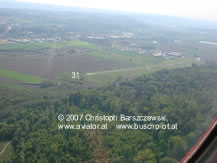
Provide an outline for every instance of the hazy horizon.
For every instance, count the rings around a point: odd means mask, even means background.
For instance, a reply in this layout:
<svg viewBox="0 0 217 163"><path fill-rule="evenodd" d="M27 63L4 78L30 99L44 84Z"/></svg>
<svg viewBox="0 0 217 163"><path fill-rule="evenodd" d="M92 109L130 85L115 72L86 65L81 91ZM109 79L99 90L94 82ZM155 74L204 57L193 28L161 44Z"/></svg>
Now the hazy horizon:
<svg viewBox="0 0 217 163"><path fill-rule="evenodd" d="M27 8L31 5L35 5L34 7L38 5L47 7L48 4L52 9L56 9L60 7L77 8L84 9L97 9L110 11L125 12L139 13L159 15L185 17L204 20L208 20L217 21L217 2L211 0L203 1L198 1L192 0L188 1L186 0L182 1L174 0L165 0L161 1L157 0L147 0L143 1L139 0L130 1L116 0L117 1L112 0L108 1L98 0L93 0L89 1L85 0L80 1L66 0L6 0L8 1L2 0L1 6L0 8L4 8L6 3L6 7L13 8Z"/></svg>
<svg viewBox="0 0 217 163"><path fill-rule="evenodd" d="M21 2L37 4L45 4L63 6L74 7L93 9L103 9L110 10L119 11L138 12L148 14L158 14L162 15L175 16L195 18L211 20L217 20L217 2L210 0L202 1L204 0L181 0L183 1L175 0L144 0L146 1L138 0L131 1L121 0L112 0L108 1L98 0L79 0L81 1L75 0L11 0L11 2L17 2L17 3Z"/></svg>

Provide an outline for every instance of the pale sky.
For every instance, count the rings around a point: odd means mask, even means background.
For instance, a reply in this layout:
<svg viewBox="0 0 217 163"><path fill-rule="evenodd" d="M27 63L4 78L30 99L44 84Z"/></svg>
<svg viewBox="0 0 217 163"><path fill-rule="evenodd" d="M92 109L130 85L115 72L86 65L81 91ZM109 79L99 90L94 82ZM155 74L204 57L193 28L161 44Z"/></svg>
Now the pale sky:
<svg viewBox="0 0 217 163"><path fill-rule="evenodd" d="M133 11L146 13L161 14L177 16L185 16L199 18L213 19L217 20L217 0L15 0L17 1L28 2L50 4L61 5L77 7L88 8L92 8L109 9L121 11Z"/></svg>

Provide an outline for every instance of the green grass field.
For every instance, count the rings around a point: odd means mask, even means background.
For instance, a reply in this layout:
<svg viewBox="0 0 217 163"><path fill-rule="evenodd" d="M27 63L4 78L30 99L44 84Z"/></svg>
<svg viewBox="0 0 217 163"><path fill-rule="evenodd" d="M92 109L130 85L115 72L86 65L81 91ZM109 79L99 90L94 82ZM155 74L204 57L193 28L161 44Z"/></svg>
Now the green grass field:
<svg viewBox="0 0 217 163"><path fill-rule="evenodd" d="M85 48L89 48L94 49L98 48L98 47L94 45L87 42L77 40L73 40L71 41L65 41L53 42L49 42L35 43L37 42L31 43L16 43L4 44L0 45L0 50L37 50L47 48L59 48L70 47Z"/></svg>
<svg viewBox="0 0 217 163"><path fill-rule="evenodd" d="M10 88L14 89L19 90L23 89L23 86L16 84L9 83L11 84L7 83L0 83L0 87L6 88Z"/></svg>
<svg viewBox="0 0 217 163"><path fill-rule="evenodd" d="M90 55L106 58L104 59L110 59L122 62L129 63L139 66L146 65L150 65L154 63L164 60L158 57L150 56L146 56L142 54L139 54L135 52L125 52L118 50L111 49L113 50L107 49L99 50L87 53Z"/></svg>
<svg viewBox="0 0 217 163"><path fill-rule="evenodd" d="M12 79L24 82L40 83L41 82L44 80L46 80L38 76L28 75L23 73L10 70L0 68L0 76L6 77Z"/></svg>
<svg viewBox="0 0 217 163"><path fill-rule="evenodd" d="M71 40L73 41L64 41L63 46L64 47L70 47L68 46L73 47L86 48L95 49L99 48L99 47L93 44L83 41L75 40Z"/></svg>
<svg viewBox="0 0 217 163"><path fill-rule="evenodd" d="M87 76L86 74L84 77L84 81L92 83L98 86L102 86L112 82L116 80L120 77L123 79L127 79L128 78L130 80L134 79L139 76L146 74L152 73L163 69L170 69L186 67L193 65L191 64L196 62L196 61L189 58L185 58L187 59L168 60L163 61L159 63L146 66L136 69L129 70L125 71L117 72L112 72L99 74Z"/></svg>

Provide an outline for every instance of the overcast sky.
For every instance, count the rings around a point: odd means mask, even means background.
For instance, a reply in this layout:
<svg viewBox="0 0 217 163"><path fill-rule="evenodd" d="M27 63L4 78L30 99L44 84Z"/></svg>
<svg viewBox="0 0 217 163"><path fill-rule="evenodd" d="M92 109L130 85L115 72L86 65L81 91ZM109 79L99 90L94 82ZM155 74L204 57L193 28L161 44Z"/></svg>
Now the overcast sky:
<svg viewBox="0 0 217 163"><path fill-rule="evenodd" d="M209 19L213 19L217 20L217 0L14 0L17 1L39 3L62 5L78 7L87 8L92 8L109 9L121 11L133 11L147 13L161 14L177 16L185 16L192 17Z"/></svg>

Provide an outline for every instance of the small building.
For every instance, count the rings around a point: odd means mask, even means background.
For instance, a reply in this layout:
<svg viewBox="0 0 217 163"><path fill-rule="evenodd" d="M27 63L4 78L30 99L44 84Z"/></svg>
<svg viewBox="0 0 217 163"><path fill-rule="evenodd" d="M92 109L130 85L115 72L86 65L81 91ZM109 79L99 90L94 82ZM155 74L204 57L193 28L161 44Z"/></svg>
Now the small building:
<svg viewBox="0 0 217 163"><path fill-rule="evenodd" d="M156 53L152 55L157 57L162 56L162 52L160 51L156 51Z"/></svg>
<svg viewBox="0 0 217 163"><path fill-rule="evenodd" d="M181 53L175 52L169 52L171 53L167 53L168 56L179 57L181 57Z"/></svg>

